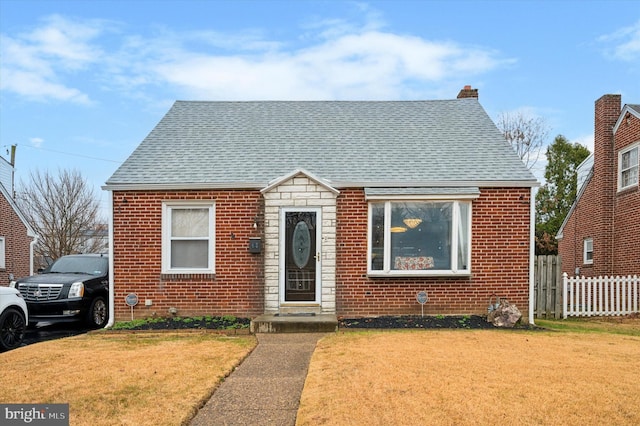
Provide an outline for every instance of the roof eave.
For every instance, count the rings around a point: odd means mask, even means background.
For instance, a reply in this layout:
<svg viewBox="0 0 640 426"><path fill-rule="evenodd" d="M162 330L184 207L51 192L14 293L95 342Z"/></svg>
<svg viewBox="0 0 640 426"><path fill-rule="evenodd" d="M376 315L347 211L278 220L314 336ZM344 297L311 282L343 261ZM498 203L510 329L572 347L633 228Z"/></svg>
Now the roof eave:
<svg viewBox="0 0 640 426"><path fill-rule="evenodd" d="M535 180L490 180L468 181L350 181L333 181L327 180L333 188L386 187L460 187L468 186L483 187L514 187L527 188L540 186L539 182ZM191 183L187 182L183 183L108 183L101 187L105 191L154 191L177 190L261 190L270 185L269 182L257 183L259 182L235 182L207 183L203 182Z"/></svg>

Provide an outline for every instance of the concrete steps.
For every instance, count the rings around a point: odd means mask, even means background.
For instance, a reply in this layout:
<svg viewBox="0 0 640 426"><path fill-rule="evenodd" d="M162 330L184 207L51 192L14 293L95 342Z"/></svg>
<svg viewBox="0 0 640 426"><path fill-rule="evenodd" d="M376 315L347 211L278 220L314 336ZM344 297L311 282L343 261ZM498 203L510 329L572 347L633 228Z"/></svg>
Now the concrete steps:
<svg viewBox="0 0 640 426"><path fill-rule="evenodd" d="M312 333L335 332L338 326L337 316L330 314L265 314L254 318L251 322L250 329L251 333Z"/></svg>

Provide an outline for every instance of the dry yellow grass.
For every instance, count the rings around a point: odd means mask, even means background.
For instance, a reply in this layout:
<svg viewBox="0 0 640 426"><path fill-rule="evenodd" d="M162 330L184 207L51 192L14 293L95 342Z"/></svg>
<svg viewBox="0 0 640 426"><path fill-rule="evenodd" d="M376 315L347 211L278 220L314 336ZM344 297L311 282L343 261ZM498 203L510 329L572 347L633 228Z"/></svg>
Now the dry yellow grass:
<svg viewBox="0 0 640 426"><path fill-rule="evenodd" d="M70 425L179 425L189 420L201 404L207 400L223 378L256 346L256 339L252 336L227 337L207 332L181 332L171 333L97 333L41 343L0 354L0 403L70 403Z"/></svg>
<svg viewBox="0 0 640 426"><path fill-rule="evenodd" d="M437 425L530 424L597 425L601 424L640 425L640 317L629 319L599 319L544 322L546 326L571 330L550 332L466 330L349 332L331 335L320 341L311 361L298 415L298 425L398 425L431 424ZM72 425L184 425L224 378L257 345L254 336L226 337L203 331L96 333L43 343L0 354L0 403L69 403Z"/></svg>
<svg viewBox="0 0 640 426"><path fill-rule="evenodd" d="M297 425L487 425L501 424L540 425L552 424L575 425L640 425L640 321L636 321L629 334L557 332L491 331L454 330L391 332L348 332L336 334L321 340L312 358L298 413Z"/></svg>

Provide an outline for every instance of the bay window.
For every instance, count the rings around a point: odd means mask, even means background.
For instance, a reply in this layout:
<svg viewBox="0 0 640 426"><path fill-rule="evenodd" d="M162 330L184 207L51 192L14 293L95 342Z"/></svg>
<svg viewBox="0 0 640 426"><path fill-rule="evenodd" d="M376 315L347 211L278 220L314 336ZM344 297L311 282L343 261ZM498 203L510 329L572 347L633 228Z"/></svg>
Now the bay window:
<svg viewBox="0 0 640 426"><path fill-rule="evenodd" d="M369 262L368 269L370 275L466 275L470 274L470 252L471 202L464 200L421 200L413 201L395 200L393 201L372 201L369 205Z"/></svg>
<svg viewBox="0 0 640 426"><path fill-rule="evenodd" d="M163 223L162 268L164 273L215 273L214 262L215 233L214 218L214 205L212 201L206 202L163 202Z"/></svg>

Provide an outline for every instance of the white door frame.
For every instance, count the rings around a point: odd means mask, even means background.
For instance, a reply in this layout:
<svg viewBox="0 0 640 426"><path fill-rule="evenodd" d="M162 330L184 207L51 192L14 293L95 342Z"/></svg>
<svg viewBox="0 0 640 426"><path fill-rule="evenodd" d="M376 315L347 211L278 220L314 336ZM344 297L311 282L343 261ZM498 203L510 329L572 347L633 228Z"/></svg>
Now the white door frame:
<svg viewBox="0 0 640 426"><path fill-rule="evenodd" d="M279 304L287 306L306 305L304 306L313 305L321 306L322 284L322 211L321 207L282 207L280 211L279 240ZM315 301L285 301L285 279L286 229L286 212L314 212L316 215L316 253L313 255L316 260L315 279L316 277L315 296Z"/></svg>

